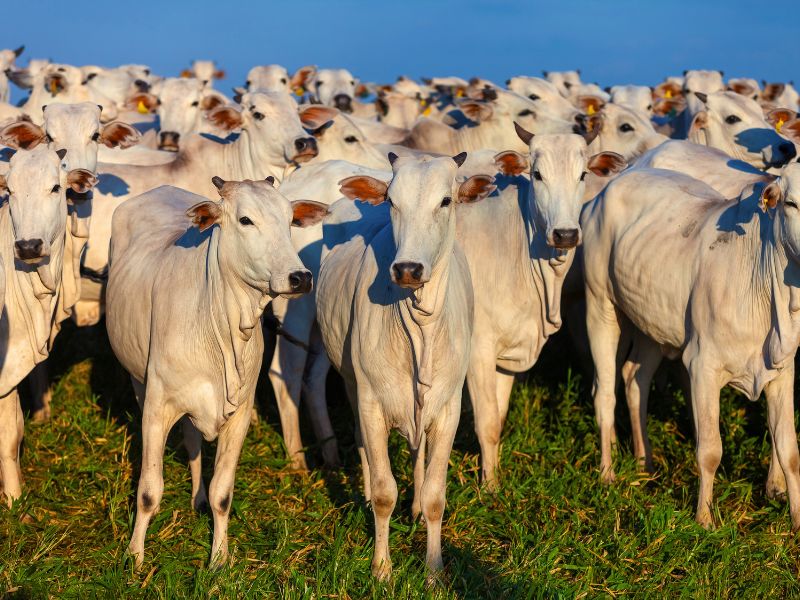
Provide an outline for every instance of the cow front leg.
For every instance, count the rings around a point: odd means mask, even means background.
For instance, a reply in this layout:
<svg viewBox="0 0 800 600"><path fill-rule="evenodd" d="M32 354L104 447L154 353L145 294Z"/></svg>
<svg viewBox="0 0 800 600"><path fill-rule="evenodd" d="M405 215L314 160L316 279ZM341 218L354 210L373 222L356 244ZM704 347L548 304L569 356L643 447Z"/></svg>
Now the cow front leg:
<svg viewBox="0 0 800 600"><path fill-rule="evenodd" d="M484 485L488 491L494 491L497 487L497 476L499 453L499 443L502 424L497 402L496 359L494 351L488 348L494 344L485 344L480 347L473 347L470 358L466 380L473 409L475 430L481 449L482 479Z"/></svg>
<svg viewBox="0 0 800 600"><path fill-rule="evenodd" d="M208 500L205 486L202 475L202 437L199 431L194 425L188 415L182 417L181 422L185 448L187 452L192 484L192 505L195 510L202 513L208 509Z"/></svg>
<svg viewBox="0 0 800 600"><path fill-rule="evenodd" d="M19 461L19 453L24 431L24 422L18 393L16 388L0 399L0 479L9 506L20 497L22 492L21 483L21 471Z"/></svg>
<svg viewBox="0 0 800 600"><path fill-rule="evenodd" d="M781 371L778 377L766 386L765 391L767 400L769 427L773 443L779 463L784 475L786 488L788 494L793 531L797 531L800 527L800 457L794 423L794 400L793 396L794 364L790 361L789 365Z"/></svg>
<svg viewBox="0 0 800 600"><path fill-rule="evenodd" d="M51 410L52 390L49 383L49 377L47 365L47 359L35 366L29 375L28 378L32 399L32 413L31 417L34 422L44 422L50 419L51 415Z"/></svg>
<svg viewBox="0 0 800 600"><path fill-rule="evenodd" d="M325 466L332 469L337 468L341 465L337 443L328 412L326 393L326 380L331 365L326 353L317 326L312 332L312 352L309 356L309 362L304 381L304 398L307 404L310 419L317 439L320 444Z"/></svg>
<svg viewBox="0 0 800 600"><path fill-rule="evenodd" d="M303 376L308 355L304 349L290 343L280 336L276 339L276 346L269 372L269 377L272 384L278 407L284 442L293 470L304 471L308 469L303 450L303 445L300 432L299 415Z"/></svg>

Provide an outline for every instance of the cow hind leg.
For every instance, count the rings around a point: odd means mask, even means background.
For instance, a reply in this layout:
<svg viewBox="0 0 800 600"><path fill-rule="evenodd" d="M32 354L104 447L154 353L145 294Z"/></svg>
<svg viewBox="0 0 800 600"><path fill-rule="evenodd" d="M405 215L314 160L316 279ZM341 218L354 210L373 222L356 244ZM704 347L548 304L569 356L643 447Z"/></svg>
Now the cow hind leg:
<svg viewBox="0 0 800 600"><path fill-rule="evenodd" d="M199 512L205 512L208 508L208 500L205 486L202 475L202 437L199 431L191 421L187 414L181 418L182 429L184 441L184 446L187 452L192 483L192 507Z"/></svg>
<svg viewBox="0 0 800 600"><path fill-rule="evenodd" d="M784 475L786 489L788 494L793 530L797 531L800 527L800 454L798 450L797 436L794 424L794 400L793 396L794 366L791 362L777 378L768 384L765 389L768 407L769 427L779 463Z"/></svg>
<svg viewBox="0 0 800 600"><path fill-rule="evenodd" d="M637 333L630 356L623 366L622 371L630 417L634 450L634 454L639 461L640 466L648 472L653 472L652 453L647 432L647 410L650 387L654 375L662 359L660 347L642 333Z"/></svg>
<svg viewBox="0 0 800 600"><path fill-rule="evenodd" d="M21 483L22 479L19 461L19 454L24 431L24 422L18 393L16 389L0 399L0 479L9 506L20 497L22 492Z"/></svg>
<svg viewBox="0 0 800 600"><path fill-rule="evenodd" d="M293 469L300 471L307 471L307 465L303 451L303 445L300 432L299 417L299 408L301 396L303 376L308 355L304 349L290 343L281 337L278 337L269 375L272 384L278 407L284 441Z"/></svg>
<svg viewBox="0 0 800 600"><path fill-rule="evenodd" d="M307 370L305 380L305 398L307 403L309 414L316 437L321 446L324 463L329 468L337 468L341 465L337 443L328 412L326 392L326 380L330 367L330 363L321 340L317 326L312 332L312 353L310 357L310 364Z"/></svg>
<svg viewBox="0 0 800 600"><path fill-rule="evenodd" d="M414 494L412 504L412 516L415 520L421 513L421 503L422 489L425 478L426 460L426 435L423 431L418 449L412 448L411 452L414 469Z"/></svg>
<svg viewBox="0 0 800 600"><path fill-rule="evenodd" d="M235 473L243 443L250 423L250 416L253 402L251 394L251 400L245 405L240 406L220 432L216 454L214 475L210 484L209 497L214 523L214 529L211 556L211 568L215 569L224 565L228 560L228 538L227 533L234 486Z"/></svg>
<svg viewBox="0 0 800 600"><path fill-rule="evenodd" d="M785 500L787 489L787 483L782 469L779 462L775 440L771 430L770 429L771 451L771 456L767 481L766 484L766 493L768 498L778 500Z"/></svg>
<svg viewBox="0 0 800 600"><path fill-rule="evenodd" d="M32 399L32 413L31 417L34 422L44 422L50 419L51 413L51 407L52 391L49 382L49 378L47 364L47 359L34 367L28 378Z"/></svg>
<svg viewBox="0 0 800 600"><path fill-rule="evenodd" d="M497 389L495 361L494 353L487 352L483 350L473 349L471 355L466 379L474 414L475 428L481 450L482 480L487 490L492 491L496 490L498 485L497 475L499 452L499 443L502 424L497 399Z"/></svg>

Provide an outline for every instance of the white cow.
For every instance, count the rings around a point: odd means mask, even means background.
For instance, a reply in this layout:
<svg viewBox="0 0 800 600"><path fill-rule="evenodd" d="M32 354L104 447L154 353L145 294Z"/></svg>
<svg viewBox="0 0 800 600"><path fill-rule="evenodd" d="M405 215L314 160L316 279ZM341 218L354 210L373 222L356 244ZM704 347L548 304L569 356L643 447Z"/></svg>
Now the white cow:
<svg viewBox="0 0 800 600"><path fill-rule="evenodd" d="M245 91L250 92L260 91L265 92L277 92L294 93L298 92L302 95L308 79L317 69L313 66L305 66L298 69L291 77L286 68L279 64L255 66L249 70L245 86Z"/></svg>
<svg viewBox="0 0 800 600"><path fill-rule="evenodd" d="M6 71L12 70L16 59L25 49L24 45L14 50L0 50L0 103L8 103L10 95L9 80Z"/></svg>
<svg viewBox="0 0 800 600"><path fill-rule="evenodd" d="M215 526L211 555L213 567L227 561L227 531L236 465L249 423L264 346L260 318L271 298L281 294L295 295L311 291L312 280L291 245L289 226L315 223L327 213L327 207L311 202L290 203L267 181L226 182L214 176L222 201L215 202L181 189L164 186L123 203L114 215L112 258L109 278L107 327L112 348L123 366L130 372L142 414L143 452L141 477L138 485L136 522L129 548L139 566L144 559L144 541L149 520L158 508L163 492L163 455L167 434L179 420L196 431L190 452L194 502L206 500L200 470L200 432L208 441L219 437L215 469L208 493Z"/></svg>
<svg viewBox="0 0 800 600"><path fill-rule="evenodd" d="M580 69L572 71L543 71L544 77L556 87L561 95L566 98L570 97L572 88L579 86L581 84L580 73Z"/></svg>
<svg viewBox="0 0 800 600"><path fill-rule="evenodd" d="M356 413L358 442L364 471L365 495L371 502L375 518L375 549L372 561L373 576L387 580L392 569L388 543L390 518L397 500L397 486L392 475L387 443L390 429L397 429L409 441L415 457L415 514L423 513L427 530L426 564L433 578L442 568L441 531L448 462L460 414L461 392L468 363L473 312L472 285L463 254L456 243L456 206L482 199L494 189L491 176L473 176L460 185L455 181L466 154L450 158L399 159L392 155L393 171L391 182L358 175L342 181L342 192L349 198L365 201L362 209L343 199L333 207L331 236L326 236L326 246L338 245L326 256L320 273L317 296L321 335L331 360L343 376Z"/></svg>
<svg viewBox="0 0 800 600"><path fill-rule="evenodd" d="M785 108L797 111L800 107L800 95L791 82L785 83L769 83L763 82L764 87L760 97L762 105L779 108Z"/></svg>
<svg viewBox="0 0 800 600"><path fill-rule="evenodd" d="M615 104L626 107L648 117L653 114L653 91L649 86L629 85L616 85L606 89L610 96L610 101Z"/></svg>
<svg viewBox="0 0 800 600"><path fill-rule="evenodd" d="M67 188L79 193L87 192L95 180L91 173L82 169L68 171L61 165L67 151L54 152L42 144L31 150L18 152L11 158L8 176L0 176L0 192L9 198L0 208L0 258L5 268L5 305L0 317L0 416L0 477L9 504L21 495L21 474L19 466L19 451L23 435L23 420L17 386L38 364L47 358L60 321L70 308L64 296L63 271L70 272L73 266L69 258L69 240Z"/></svg>
<svg viewBox="0 0 800 600"><path fill-rule="evenodd" d="M784 168L778 181L747 188L733 204L702 182L676 172L653 169L632 169L611 182L603 194L587 205L582 214L588 331L595 366L594 399L601 440L601 476L604 481L614 480L611 452L613 438L617 351L635 334L640 345L636 364L629 367L625 379L629 393L637 398L648 385L662 354L680 358L689 371L700 483L696 520L704 526L712 526L713 477L721 459L722 447L719 429L719 388L730 384L754 401L764 391L767 397L769 425L779 463L786 480L793 528L800 528L800 471L793 408L794 358L800 338L797 283L800 275L800 165L793 163Z"/></svg>
<svg viewBox="0 0 800 600"><path fill-rule="evenodd" d="M101 119L105 123L116 118L118 113L115 103L110 99L87 86L80 68L68 65L58 64L48 64L34 75L31 75L31 94L22 106L23 111L37 124L42 124L42 113L44 106L59 103L78 103L88 101L102 106Z"/></svg>
<svg viewBox="0 0 800 600"><path fill-rule="evenodd" d="M534 106L545 106L547 111L567 121L574 121L580 113L573 103L566 99L560 92L556 85L545 79L535 77L519 76L507 80L507 87L511 91L528 98L534 102Z"/></svg>
<svg viewBox="0 0 800 600"><path fill-rule="evenodd" d="M224 79L226 75L225 71L217 68L214 61L206 60L194 60L191 65L190 69L181 72L181 77L193 77L198 79L205 85L209 87L213 87L213 80Z"/></svg>

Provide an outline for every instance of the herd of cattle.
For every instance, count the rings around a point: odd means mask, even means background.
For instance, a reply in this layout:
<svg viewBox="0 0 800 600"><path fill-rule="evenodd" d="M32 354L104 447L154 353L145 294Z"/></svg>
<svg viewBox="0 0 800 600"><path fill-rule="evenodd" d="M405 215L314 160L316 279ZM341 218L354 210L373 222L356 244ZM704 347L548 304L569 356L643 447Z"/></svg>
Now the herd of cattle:
<svg viewBox="0 0 800 600"><path fill-rule="evenodd" d="M130 376L142 411L143 453L131 552L141 564L147 527L162 498L164 448L169 430L180 420L191 469L193 506L210 506L214 523L212 564L227 560L227 527L237 461L249 423L267 335L278 336L270 369L286 447L295 468L306 468L297 412L303 396L327 466L337 466L340 457L326 407L325 382L331 363L343 377L354 415L365 490L375 515L374 576L390 576L389 521L398 496L387 443L392 428L408 439L414 463L414 516L422 514L427 528L427 566L433 575L442 568L441 529L448 464L466 380L481 450L482 479L489 489L498 486L498 449L515 374L530 369L565 315L579 343L590 348L595 367L594 400L600 435L600 478L612 482L615 391L621 380L630 410L634 450L644 469L653 468L645 418L651 379L663 356L681 357L689 375L700 479L697 521L710 527L713 479L720 460L719 391L729 384L753 399L766 395L773 452L767 486L770 496L788 494L793 528L800 528L800 466L793 414L794 357L800 338L800 187L798 94L791 84L725 78L717 71L689 71L653 87L585 84L577 71L514 77L501 86L485 79L436 78L419 83L403 76L391 85L361 84L347 70L303 67L291 75L281 65L256 66L231 98L213 87L224 74L210 61L197 61L178 78L157 76L144 66L79 67L36 60L21 68L17 51L0 51L0 190L0 475L9 503L22 494L19 453L24 428L18 388L27 377L34 401L33 418L46 420L50 411L46 359L64 319L91 326L105 316L111 346ZM218 440L214 474L207 492L201 474L201 438ZM10 82L30 92L17 106L8 103Z"/></svg>

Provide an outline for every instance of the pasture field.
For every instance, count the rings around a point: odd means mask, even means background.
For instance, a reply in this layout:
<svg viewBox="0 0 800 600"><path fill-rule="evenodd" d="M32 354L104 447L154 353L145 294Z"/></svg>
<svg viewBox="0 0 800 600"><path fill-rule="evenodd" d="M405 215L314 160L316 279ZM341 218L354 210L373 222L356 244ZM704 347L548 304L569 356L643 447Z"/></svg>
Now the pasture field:
<svg viewBox="0 0 800 600"><path fill-rule="evenodd" d="M250 429L239 464L229 533L233 564L215 573L207 569L211 538L211 517L190 510L190 481L178 430L172 433L165 462L165 492L160 511L149 526L144 567L136 573L125 551L132 530L140 455L140 415L126 376L113 357L102 328L78 330L68 325L57 340L51 377L55 387L52 421L45 424L27 423L23 452L24 496L12 509L0 508L0 597L17 598L389 598L588 598L592 597L781 598L800 596L800 543L792 531L786 505L766 498L764 489L769 457L763 402L753 404L729 391L723 392L722 425L724 454L716 485L715 530L706 532L693 521L697 487L691 416L679 387L664 377L651 397L649 428L658 472L651 476L638 473L630 452L627 408L619 402L617 416L620 445L617 483L607 488L598 482L599 451L590 395L590 380L571 359L562 334L551 340L539 364L516 384L502 446L502 490L490 495L480 488L478 450L467 398L451 461L443 537L446 577L440 588L425 589L425 529L410 519L411 466L404 440L392 438L400 498L390 530L394 577L388 585L373 583L370 573L373 516L362 500L360 470L352 436L352 417L335 376L329 380L330 406L345 465L340 472L313 469L309 475L291 473L284 458L278 417L267 378L262 374L258 397L261 420ZM208 483L213 469L213 444L204 444L204 474ZM309 425L304 422L304 440L314 440ZM316 448L308 450L315 465Z"/></svg>

